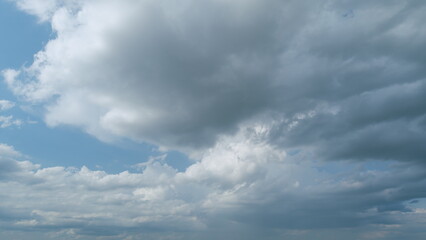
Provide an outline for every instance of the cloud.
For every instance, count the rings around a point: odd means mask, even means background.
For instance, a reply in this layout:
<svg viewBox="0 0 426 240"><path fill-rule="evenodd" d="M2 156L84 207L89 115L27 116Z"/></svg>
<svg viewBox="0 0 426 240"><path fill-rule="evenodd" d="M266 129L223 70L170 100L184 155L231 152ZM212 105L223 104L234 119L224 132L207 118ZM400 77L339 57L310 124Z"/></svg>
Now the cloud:
<svg viewBox="0 0 426 240"><path fill-rule="evenodd" d="M0 114L0 128L6 128L12 126L21 126L23 124L22 120L18 119L14 119L14 117L10 115L11 116L1 116Z"/></svg>
<svg viewBox="0 0 426 240"><path fill-rule="evenodd" d="M239 122L266 110L277 95L269 92L274 89L273 76L280 52L275 53L278 43L287 44L291 39L290 35L300 30L287 20L295 18L305 23L306 13L295 13L292 9L301 9L300 3L293 2L283 5L277 0L265 5L258 1L227 3L220 1L211 1L195 4L187 2L177 5L170 2L162 4L152 1L131 2L97 1L84 2L74 1L72 5L78 6L77 10L66 5L56 8L51 17L28 5L23 9L32 13L37 12L42 19L49 18L58 37L47 44L45 50L38 53L33 65L26 69L4 71L5 80L13 91L31 101L46 101L46 122L51 125L68 124L79 126L88 132L104 140L109 140L115 136L151 142L167 148L196 149L213 145L220 134L235 132ZM219 19L212 9L223 12ZM263 18L266 13L271 18Z"/></svg>
<svg viewBox="0 0 426 240"><path fill-rule="evenodd" d="M346 142L368 139L367 135L346 136L348 131L359 131L394 120L397 130L407 125L422 129L421 118L425 111L420 103L423 98L420 88L424 85L423 55L419 50L426 35L421 27L425 4L417 1L394 1L387 3L361 1L357 3L330 1L326 3L289 1L238 1L228 2L213 0L201 3L186 1L177 4L171 1L119 1L16 1L19 7L45 21L50 21L56 35L36 57L32 66L18 70L5 70L4 75L7 83L14 92L30 101L41 103L46 107L45 121L52 126L66 124L78 126L106 142L121 137L153 143L166 148L177 149L188 153L213 146L222 134L234 134L240 125L253 118L279 116L279 121L287 122L299 115L322 107L336 109L337 113L318 114L309 120L298 121L298 129L290 133L277 132L288 145L298 145L303 135L297 135L304 129L314 128L302 145L319 146L316 137L331 143L338 138ZM326 158L352 158L351 153L333 153L332 145L323 144ZM407 145L419 139L406 132ZM323 121L334 122L325 127L318 127ZM385 127L376 129L380 135L389 129ZM365 157L389 158L368 153ZM394 157L402 160L407 154L401 153ZM362 105L368 101L373 101L373 105Z"/></svg>
<svg viewBox="0 0 426 240"><path fill-rule="evenodd" d="M15 119L14 116L10 115L6 116L4 115L0 115L0 128L6 128L12 126L21 126L23 123L23 121L19 119ZM6 111L13 108L15 105L15 103L7 100L0 100L0 112L2 111Z"/></svg>
<svg viewBox="0 0 426 240"><path fill-rule="evenodd" d="M14 107L16 105L12 102L7 100L0 100L0 111L3 111L8 110Z"/></svg>
<svg viewBox="0 0 426 240"><path fill-rule="evenodd" d="M4 144L0 144L0 181L4 182L8 182L10 180L16 181L17 179L25 181L30 181L31 177L28 172L39 167L39 166L31 163L27 161L17 161L17 159L21 159L25 157L25 156L17 151L11 146Z"/></svg>
<svg viewBox="0 0 426 240"><path fill-rule="evenodd" d="M301 164L298 160L283 156L279 151L266 146L264 132L257 127L240 129L238 136L225 139L232 147L224 148L219 145L210 149L200 162L195 163L182 173L166 164L156 161L146 164L140 172L124 172L114 174L82 168L51 167L45 168L27 161L16 161L22 155L6 144L0 145L0 187L4 190L0 207L0 221L4 230L19 232L23 230L47 233L50 239L56 239L51 236L56 234L60 238L71 238L82 237L86 239L137 238L143 235L150 239L172 235L171 239L215 239L220 236L228 237L245 232L250 233L246 237L237 239L255 239L260 234L267 239L275 239L282 234L289 236L298 231L301 237L328 229L336 233L350 229L358 229L361 234L373 234L372 227L376 231L404 233L406 227L417 223L423 214L421 209L414 208L406 202L412 199L425 198L423 190L426 178L423 170L413 167L406 168L402 171L397 167L389 167L383 170L355 170L351 167L343 177L333 174L318 171L318 165L312 162ZM401 225L396 229L386 229L394 225ZM246 140L240 143L242 135ZM374 226L381 223L381 227Z"/></svg>
<svg viewBox="0 0 426 240"><path fill-rule="evenodd" d="M0 155L3 157L17 157L21 155L20 153L16 151L13 147L5 144L0 144Z"/></svg>
<svg viewBox="0 0 426 240"><path fill-rule="evenodd" d="M425 139L426 135L424 133L426 112L423 106L425 82L421 80L412 83L400 84L363 93L349 98L334 104L326 105L313 110L307 114L297 115L286 121L281 121L275 124L275 130L271 132L272 141L283 146L292 147L312 146L315 150L316 155L324 159L333 160L345 159L356 160L372 160L377 159L386 160L415 161L421 164L426 155L421 144Z"/></svg>

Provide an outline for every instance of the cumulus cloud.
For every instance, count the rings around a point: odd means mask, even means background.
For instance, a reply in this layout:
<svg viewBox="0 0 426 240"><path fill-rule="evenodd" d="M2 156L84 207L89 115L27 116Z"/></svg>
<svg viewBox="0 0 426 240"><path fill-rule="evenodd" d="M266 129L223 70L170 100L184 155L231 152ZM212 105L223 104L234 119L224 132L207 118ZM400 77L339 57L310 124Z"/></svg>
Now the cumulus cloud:
<svg viewBox="0 0 426 240"><path fill-rule="evenodd" d="M327 158L357 158L348 152L335 153L332 149L334 139L363 142L370 137L361 133L348 135L348 131L363 131L378 125L385 126L375 128L379 135L388 133L387 123L394 122L392 128L403 132L408 124L414 129L423 129L422 118L424 114L422 90L424 82L423 54L419 51L426 36L422 29L424 4L420 1L402 1L380 2L360 1L356 3L328 1L321 3L314 1L237 1L229 2L214 0L199 3L184 1L177 4L172 1L30 1L16 1L19 7L45 21L50 21L56 36L36 56L33 64L28 68L4 71L5 80L14 92L30 101L42 103L46 108L45 120L50 125L68 124L77 126L103 140L110 141L117 137L126 137L188 152L212 146L222 134L233 134L243 122L259 116L278 117L283 129L297 116L321 108L327 112L318 113L312 118L300 120L292 132L278 131L279 138L288 145L298 145L303 137L303 145L318 146L317 138L326 141L321 148ZM401 144L413 142L425 136L412 136L408 131ZM400 159L407 157L404 153L409 147L393 157ZM366 158L387 157L366 154ZM368 101L374 101L372 106L363 106ZM383 149L392 147L383 142ZM308 137L299 133L309 131Z"/></svg>
<svg viewBox="0 0 426 240"><path fill-rule="evenodd" d="M216 239L220 237L228 238L237 234L248 233L233 239L257 239L259 234L268 239L275 239L280 235L305 237L314 232L319 233L324 229L334 229L331 233L345 234L345 229L359 229L359 234L374 235L378 230L383 234L404 234L405 229L424 215L424 209L409 205L408 200L425 197L421 190L426 180L424 172L417 168L407 168L403 171L392 167L381 170L347 171L346 176L339 179L333 174L318 171L319 166L312 162L302 164L298 161L284 156L280 151L265 145L264 131L257 127L240 130L238 136L226 139L230 147L224 149L219 145L211 148L202 159L183 172L179 172L166 164L156 161L146 164L140 172L124 172L114 174L82 168L49 167L45 168L27 161L17 161L22 155L6 144L0 145L0 186L3 190L0 211L1 228L8 231L26 231L43 232L49 235L48 239L63 239L81 237L85 239L134 239L143 236L149 240L170 235L172 239ZM241 143L241 136L245 136L245 142Z"/></svg>
<svg viewBox="0 0 426 240"><path fill-rule="evenodd" d="M30 68L19 71L8 70L4 74L7 82L14 92L33 101L42 101L58 95L54 101L47 104L46 122L51 125L68 124L80 126L90 133L107 140L112 135L153 142L168 147L196 147L212 145L219 133L235 131L238 122L261 111L270 104L271 79L268 69L276 65L276 40L284 44L289 37L275 36L274 32L288 30L287 35L299 30L286 19L294 18L305 20L291 9L301 7L298 3L289 2L287 7L276 1L266 5L254 0L248 4L213 1L191 5L187 2L177 5L170 2L159 4L152 1L130 2L98 1L82 2L74 1L81 9L75 12L72 7L56 2L60 6L50 18L57 37L46 45L46 49L38 54L34 63ZM24 6L30 13L38 12L41 19L49 18L50 14L29 10L30 4ZM213 11L205 9L216 9L224 14L219 19ZM266 14L270 15L271 19L262 17Z"/></svg>
<svg viewBox="0 0 426 240"><path fill-rule="evenodd" d="M0 144L0 155L3 157L17 157L21 155L20 153L16 151L13 147L5 144Z"/></svg>

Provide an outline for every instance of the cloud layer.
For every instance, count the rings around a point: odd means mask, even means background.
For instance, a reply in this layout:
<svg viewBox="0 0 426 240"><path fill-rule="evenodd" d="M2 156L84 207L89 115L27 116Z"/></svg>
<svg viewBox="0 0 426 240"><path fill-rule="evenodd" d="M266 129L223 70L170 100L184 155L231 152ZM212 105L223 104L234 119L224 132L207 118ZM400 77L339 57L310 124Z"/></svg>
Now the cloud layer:
<svg viewBox="0 0 426 240"><path fill-rule="evenodd" d="M244 129L236 137L224 139L226 147L219 145L209 150L200 162L196 163L183 172L178 172L159 159L144 164L140 171L126 172L112 175L101 171L94 171L84 167L80 169L59 167L43 168L28 161L17 161L22 155L7 145L0 145L0 188L3 189L0 216L5 237L9 231L29 231L43 235L38 239L74 239L78 237L85 239L138 239L142 237L148 239L203 239L233 238L238 239L276 239L283 235L293 239L308 239L312 233L320 237L322 229L329 229L322 239L328 239L333 234L360 239L380 233L384 236L412 236L408 228L420 223L418 219L424 218L425 210L417 207L415 202L407 203L412 199L426 197L423 188L426 180L423 169L409 167L402 170L396 166L378 170L356 170L356 166L349 167L344 171L345 175L339 178L332 174L318 170L320 166L311 162L303 162L285 157L283 153L266 145L259 129ZM357 235L347 229L359 229Z"/></svg>

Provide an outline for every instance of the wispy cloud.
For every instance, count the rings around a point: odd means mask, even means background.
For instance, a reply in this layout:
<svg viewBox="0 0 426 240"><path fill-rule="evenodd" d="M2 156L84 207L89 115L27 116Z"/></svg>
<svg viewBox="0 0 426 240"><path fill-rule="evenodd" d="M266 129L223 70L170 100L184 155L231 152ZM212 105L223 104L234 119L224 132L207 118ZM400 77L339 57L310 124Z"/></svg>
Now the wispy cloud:
<svg viewBox="0 0 426 240"><path fill-rule="evenodd" d="M10 115L8 116L1 116L0 114L0 128L6 128L12 126L21 126L23 123L23 121L19 119L14 119L14 117Z"/></svg>
<svg viewBox="0 0 426 240"><path fill-rule="evenodd" d="M0 111L3 111L8 110L14 107L15 105L16 104L12 102L7 100L0 100Z"/></svg>

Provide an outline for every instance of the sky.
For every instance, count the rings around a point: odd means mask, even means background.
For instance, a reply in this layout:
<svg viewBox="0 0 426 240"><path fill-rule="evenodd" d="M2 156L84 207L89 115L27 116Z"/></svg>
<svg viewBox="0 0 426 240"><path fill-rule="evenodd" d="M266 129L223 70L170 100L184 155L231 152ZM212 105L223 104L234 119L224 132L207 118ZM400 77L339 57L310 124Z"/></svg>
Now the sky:
<svg viewBox="0 0 426 240"><path fill-rule="evenodd" d="M426 57L425 2L420 0L335 1L291 0L207 0L203 1L183 0L0 0L0 239L47 240L71 239L94 240L207 239L325 240L342 239L367 240L426 239Z"/></svg>

